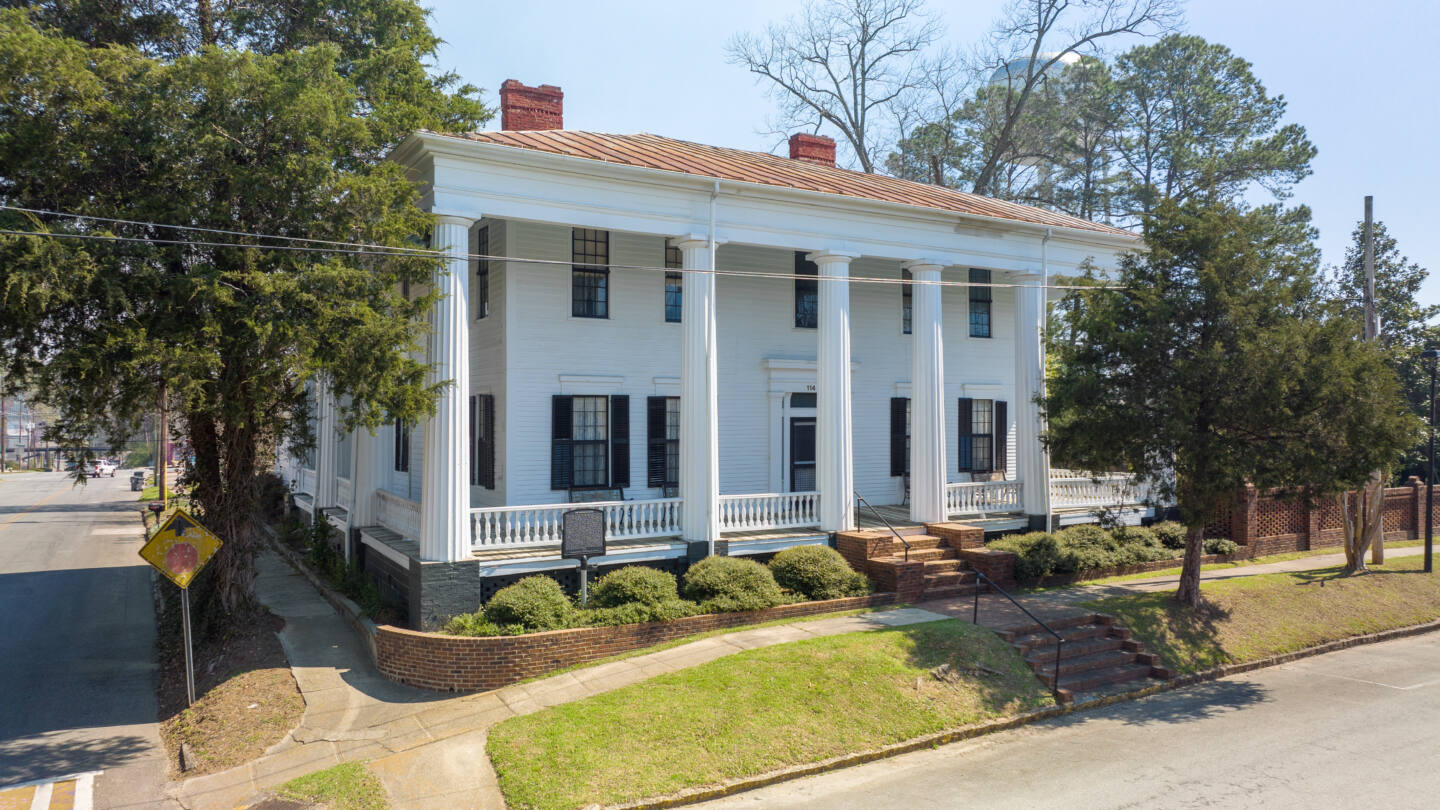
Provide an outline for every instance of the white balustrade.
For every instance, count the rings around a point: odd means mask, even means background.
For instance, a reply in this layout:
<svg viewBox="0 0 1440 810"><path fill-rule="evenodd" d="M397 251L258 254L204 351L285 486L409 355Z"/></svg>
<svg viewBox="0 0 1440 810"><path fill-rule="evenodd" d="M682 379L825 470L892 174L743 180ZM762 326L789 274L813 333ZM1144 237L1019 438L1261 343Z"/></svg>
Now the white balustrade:
<svg viewBox="0 0 1440 810"><path fill-rule="evenodd" d="M352 507L353 497L353 486L351 480L347 478L339 478L337 481L337 505L348 510Z"/></svg>
<svg viewBox="0 0 1440 810"><path fill-rule="evenodd" d="M721 531L744 531L818 526L820 522L819 504L820 496L818 492L806 492L728 495L719 496Z"/></svg>
<svg viewBox="0 0 1440 810"><path fill-rule="evenodd" d="M376 520L382 526L404 537L417 540L420 530L420 503L384 490L376 490Z"/></svg>
<svg viewBox="0 0 1440 810"><path fill-rule="evenodd" d="M607 541L677 536L681 535L680 510L682 498L665 498L648 500L553 504L526 506L471 508L472 546L477 549L557 545L561 542L563 514L573 509L596 508L604 511Z"/></svg>
<svg viewBox="0 0 1440 810"><path fill-rule="evenodd" d="M1022 482L1016 481L948 483L946 487L946 509L949 516L1018 511L1021 507Z"/></svg>
<svg viewBox="0 0 1440 810"><path fill-rule="evenodd" d="M1051 503L1053 509L1080 508L1094 508L1137 505L1145 502L1149 495L1149 487L1143 482L1138 482L1127 475L1113 474L1097 478L1083 477L1051 478Z"/></svg>
<svg viewBox="0 0 1440 810"><path fill-rule="evenodd" d="M316 491L316 474L314 470L301 468L299 474L297 492L308 494L313 496Z"/></svg>

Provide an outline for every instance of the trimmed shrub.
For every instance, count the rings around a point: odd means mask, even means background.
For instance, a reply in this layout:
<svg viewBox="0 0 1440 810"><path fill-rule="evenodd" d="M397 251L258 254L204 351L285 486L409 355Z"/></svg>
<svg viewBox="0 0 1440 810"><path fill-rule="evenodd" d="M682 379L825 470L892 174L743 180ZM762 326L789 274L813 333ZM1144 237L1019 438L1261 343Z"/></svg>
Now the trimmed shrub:
<svg viewBox="0 0 1440 810"><path fill-rule="evenodd" d="M668 572L643 566L627 566L606 574L590 589L590 606L598 608L614 608L633 603L648 606L678 601L678 589L676 577Z"/></svg>
<svg viewBox="0 0 1440 810"><path fill-rule="evenodd" d="M443 631L447 634L465 636L481 636L512 635L517 633L508 633L506 628L499 627L486 620L482 610L474 613L463 614L452 617L447 623ZM512 629L521 630L517 625Z"/></svg>
<svg viewBox="0 0 1440 810"><path fill-rule="evenodd" d="M770 570L753 560L733 557L711 556L691 566L684 579L684 593L687 598L699 604L703 612L729 612L759 610L775 606L783 602L783 595Z"/></svg>
<svg viewBox="0 0 1440 810"><path fill-rule="evenodd" d="M1170 549L1183 550L1186 541L1187 529L1181 524L1174 521L1166 521L1155 524L1151 527L1152 532L1157 536L1164 547Z"/></svg>
<svg viewBox="0 0 1440 810"><path fill-rule="evenodd" d="M1232 540L1225 538L1210 538L1203 541L1203 550L1205 554L1211 554L1230 555L1236 553L1240 546Z"/></svg>
<svg viewBox="0 0 1440 810"><path fill-rule="evenodd" d="M669 621L699 614L701 608L694 603L676 598L649 604L637 602L630 602L611 607L601 607L582 611L577 617L579 623L588 626L597 626L620 625L661 621Z"/></svg>
<svg viewBox="0 0 1440 810"><path fill-rule="evenodd" d="M484 618L491 623L502 626L515 625L527 630L548 630L559 629L569 626L574 614L574 606L555 579L540 575L525 578L498 591L485 606L483 610Z"/></svg>
<svg viewBox="0 0 1440 810"><path fill-rule="evenodd" d="M1024 534L1005 536L989 544L989 548L1012 552L1017 555L1015 575L1019 580L1040 580L1057 572L1061 561L1061 548L1056 536L1045 532L1031 532Z"/></svg>
<svg viewBox="0 0 1440 810"><path fill-rule="evenodd" d="M795 547L781 551L770 561L769 568L780 587L801 595L809 600L824 600L866 595L870 592L870 583L864 575L853 570L837 551L827 546L809 545Z"/></svg>

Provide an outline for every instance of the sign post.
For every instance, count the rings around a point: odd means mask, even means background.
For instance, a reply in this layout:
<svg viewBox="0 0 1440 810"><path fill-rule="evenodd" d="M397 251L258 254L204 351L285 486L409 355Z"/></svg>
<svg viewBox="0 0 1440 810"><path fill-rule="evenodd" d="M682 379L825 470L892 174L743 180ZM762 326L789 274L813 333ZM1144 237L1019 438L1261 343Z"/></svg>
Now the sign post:
<svg viewBox="0 0 1440 810"><path fill-rule="evenodd" d="M604 556L606 552L605 523L603 510L596 508L585 508L566 511L562 517L562 559L580 559L580 594L582 608L588 604L588 560L592 557Z"/></svg>
<svg viewBox="0 0 1440 810"><path fill-rule="evenodd" d="M224 543L184 510L177 509L157 530L140 550L139 555L181 589L182 618L185 654L187 696L190 706L195 702L194 668L188 586Z"/></svg>

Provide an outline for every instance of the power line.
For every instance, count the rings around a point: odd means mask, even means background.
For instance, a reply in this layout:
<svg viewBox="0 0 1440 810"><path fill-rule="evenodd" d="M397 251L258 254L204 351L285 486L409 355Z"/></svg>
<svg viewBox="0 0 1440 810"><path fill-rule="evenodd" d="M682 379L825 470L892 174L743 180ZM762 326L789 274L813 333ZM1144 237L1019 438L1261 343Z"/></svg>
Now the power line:
<svg viewBox="0 0 1440 810"><path fill-rule="evenodd" d="M83 234L40 231L0 230L0 235L23 236L163 245L369 256L455 258L570 267L578 266L575 262L473 253L456 253L424 248L409 248L266 234L257 234L221 229L147 222L0 205L0 209L157 228L212 233L256 239L290 240L337 247L320 247L308 245L271 245L147 237L131 237L108 234ZM947 287L1033 288L1039 286L1045 289L1068 290L1122 289L1119 285L1036 285L1002 282L924 281L862 276L826 277L817 275L805 277L823 281L844 281L876 284L925 285ZM663 267L609 263L582 263L584 267L752 278L793 280L793 275L755 271Z"/></svg>

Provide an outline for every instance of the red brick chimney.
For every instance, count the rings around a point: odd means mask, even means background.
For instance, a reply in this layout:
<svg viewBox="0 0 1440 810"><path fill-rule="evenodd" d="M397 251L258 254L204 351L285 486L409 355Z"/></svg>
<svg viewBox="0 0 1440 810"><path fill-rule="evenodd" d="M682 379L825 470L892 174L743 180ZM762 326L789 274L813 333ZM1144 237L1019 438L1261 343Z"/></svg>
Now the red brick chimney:
<svg viewBox="0 0 1440 810"><path fill-rule="evenodd" d="M515 79L509 79L502 83L499 93L501 104L502 130L510 131L521 130L563 130L563 93L560 87L551 85L527 86Z"/></svg>
<svg viewBox="0 0 1440 810"><path fill-rule="evenodd" d="M815 134L797 133L790 137L789 142L790 158L827 166L835 166L836 158L836 148L835 141L829 137Z"/></svg>

